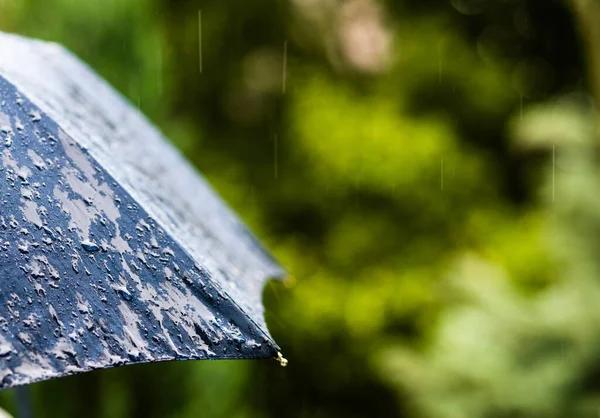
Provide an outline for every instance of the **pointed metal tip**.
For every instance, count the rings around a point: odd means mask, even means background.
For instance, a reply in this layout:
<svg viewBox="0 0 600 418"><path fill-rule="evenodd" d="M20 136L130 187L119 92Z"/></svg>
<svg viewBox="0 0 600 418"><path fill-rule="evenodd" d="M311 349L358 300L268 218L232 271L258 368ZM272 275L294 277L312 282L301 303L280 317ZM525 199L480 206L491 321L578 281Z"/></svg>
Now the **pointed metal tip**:
<svg viewBox="0 0 600 418"><path fill-rule="evenodd" d="M288 365L288 360L282 356L281 352L278 352L277 361L279 362L280 366L285 367Z"/></svg>

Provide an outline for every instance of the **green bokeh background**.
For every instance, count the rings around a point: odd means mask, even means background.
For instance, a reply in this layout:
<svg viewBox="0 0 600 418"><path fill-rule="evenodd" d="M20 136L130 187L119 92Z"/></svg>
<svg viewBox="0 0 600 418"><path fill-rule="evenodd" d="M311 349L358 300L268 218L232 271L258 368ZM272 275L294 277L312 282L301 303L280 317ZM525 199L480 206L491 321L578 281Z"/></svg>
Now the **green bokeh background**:
<svg viewBox="0 0 600 418"><path fill-rule="evenodd" d="M406 417L431 418L524 417L597 417L600 406L600 161L596 101L599 89L600 3L596 0L255 0L0 0L0 29L63 44L88 63L148 116L201 171L295 278L286 285L271 282L263 293L269 329L291 363L285 370L272 361L177 362L119 368L32 385L36 417L146 418L159 417ZM14 412L14 392L1 392L0 406ZM202 61L200 66L199 14L201 10Z"/></svg>

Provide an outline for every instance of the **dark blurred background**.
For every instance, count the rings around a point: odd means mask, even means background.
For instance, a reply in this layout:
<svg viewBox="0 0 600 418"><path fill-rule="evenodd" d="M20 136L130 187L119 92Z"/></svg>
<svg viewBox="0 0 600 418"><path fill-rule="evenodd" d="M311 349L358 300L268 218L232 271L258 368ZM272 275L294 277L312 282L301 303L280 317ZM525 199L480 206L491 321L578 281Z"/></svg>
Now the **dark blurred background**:
<svg viewBox="0 0 600 418"><path fill-rule="evenodd" d="M594 102L600 95L600 2L596 0L195 0L0 0L0 30L63 43L114 85L180 148L292 274L287 286L270 282L264 293L269 329L291 363L285 370L272 361L175 362L119 368L37 384L31 388L36 417L146 418L161 417L405 417L428 418L527 417L598 417L600 404L600 140ZM1 392L0 405L14 413L14 392Z"/></svg>

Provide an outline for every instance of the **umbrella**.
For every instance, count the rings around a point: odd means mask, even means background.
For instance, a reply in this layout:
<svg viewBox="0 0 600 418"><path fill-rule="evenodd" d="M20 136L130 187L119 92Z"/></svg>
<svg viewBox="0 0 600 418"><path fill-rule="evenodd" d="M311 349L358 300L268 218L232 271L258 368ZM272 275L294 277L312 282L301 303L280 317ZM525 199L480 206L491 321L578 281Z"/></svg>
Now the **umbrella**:
<svg viewBox="0 0 600 418"><path fill-rule="evenodd" d="M59 45L0 33L0 276L0 388L9 388L42 380L120 365L166 360L278 358L285 365L278 348L264 322L261 292L266 279L283 277L283 271L202 178L138 111L131 106L102 79Z"/></svg>

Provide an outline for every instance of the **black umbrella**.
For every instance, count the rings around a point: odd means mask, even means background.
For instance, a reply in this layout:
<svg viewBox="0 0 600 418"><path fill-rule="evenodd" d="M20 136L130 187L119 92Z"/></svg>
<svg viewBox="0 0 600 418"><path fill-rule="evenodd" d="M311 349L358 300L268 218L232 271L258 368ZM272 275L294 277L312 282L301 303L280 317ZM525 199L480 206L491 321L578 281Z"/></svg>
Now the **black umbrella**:
<svg viewBox="0 0 600 418"><path fill-rule="evenodd" d="M143 116L81 62L57 45L0 33L0 275L0 389L56 377L125 364L167 360L277 358L286 365L264 322L261 295L265 279L282 277L282 270L193 168L183 158Z"/></svg>

